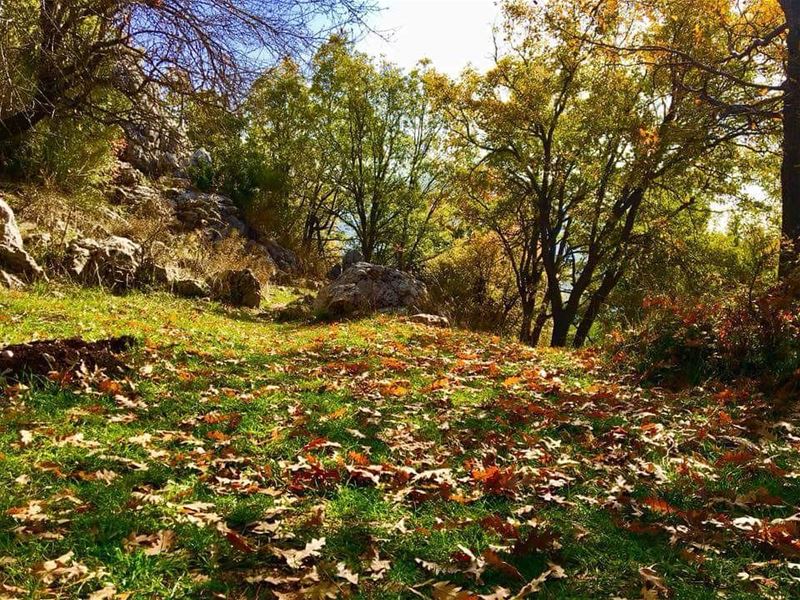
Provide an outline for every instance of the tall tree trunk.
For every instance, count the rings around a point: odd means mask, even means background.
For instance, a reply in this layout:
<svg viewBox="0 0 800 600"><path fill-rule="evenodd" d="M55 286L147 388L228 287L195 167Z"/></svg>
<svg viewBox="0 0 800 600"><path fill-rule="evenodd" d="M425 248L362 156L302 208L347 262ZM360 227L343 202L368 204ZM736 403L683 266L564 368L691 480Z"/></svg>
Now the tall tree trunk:
<svg viewBox="0 0 800 600"><path fill-rule="evenodd" d="M621 266L619 269L608 272L604 275L601 284L591 297L587 307L576 329L576 333L573 340L573 347L580 348L586 343L589 334L600 312L600 310L607 300L610 293L615 288L623 273Z"/></svg>
<svg viewBox="0 0 800 600"><path fill-rule="evenodd" d="M781 5L785 13L788 25L787 48L788 52L783 113L784 138L783 145L783 160L781 173L782 193L782 249L780 259L779 276L784 279L797 265L800 254L800 0L781 0Z"/></svg>
<svg viewBox="0 0 800 600"><path fill-rule="evenodd" d="M533 321L536 302L525 301L521 303L522 313L522 321L519 336L519 341L528 345L534 345L533 336Z"/></svg>
<svg viewBox="0 0 800 600"><path fill-rule="evenodd" d="M553 328L551 338L551 347L558 348L564 348L567 344L570 328L573 322L574 314L571 310L567 309L553 310Z"/></svg>

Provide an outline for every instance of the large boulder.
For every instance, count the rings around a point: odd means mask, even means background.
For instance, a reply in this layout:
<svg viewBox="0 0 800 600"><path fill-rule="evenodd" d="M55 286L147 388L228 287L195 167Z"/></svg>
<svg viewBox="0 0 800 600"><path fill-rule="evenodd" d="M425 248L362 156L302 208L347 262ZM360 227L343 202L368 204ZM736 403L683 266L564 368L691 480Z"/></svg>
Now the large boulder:
<svg viewBox="0 0 800 600"><path fill-rule="evenodd" d="M142 265L142 247L128 238L112 236L104 240L100 241L89 238L78 239L70 243L65 254L65 266L68 273L83 283L107 287L115 291L125 291L138 285L139 271Z"/></svg>
<svg viewBox="0 0 800 600"><path fill-rule="evenodd" d="M22 237L13 212L8 204L0 197L0 270L5 271L8 277L3 279L11 280L12 275L15 283L21 280L32 281L43 277L44 273L37 263L24 249Z"/></svg>
<svg viewBox="0 0 800 600"><path fill-rule="evenodd" d="M250 269L242 270L226 270L212 277L209 282L212 298L221 302L235 306L254 308L259 307L261 302L261 286L259 281Z"/></svg>
<svg viewBox="0 0 800 600"><path fill-rule="evenodd" d="M336 280L322 289L315 300L314 307L317 312L332 317L343 317L368 314L380 310L423 310L428 302L428 295L424 284L409 274L393 268L363 262L359 262L349 268Z"/></svg>

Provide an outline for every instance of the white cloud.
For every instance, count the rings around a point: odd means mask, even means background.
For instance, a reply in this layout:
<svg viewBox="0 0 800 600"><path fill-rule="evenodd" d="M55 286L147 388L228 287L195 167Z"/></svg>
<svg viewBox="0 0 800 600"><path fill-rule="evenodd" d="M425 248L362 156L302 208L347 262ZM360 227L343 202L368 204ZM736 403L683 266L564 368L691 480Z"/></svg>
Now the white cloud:
<svg viewBox="0 0 800 600"><path fill-rule="evenodd" d="M492 28L500 15L495 0L381 0L383 10L371 17L370 24L374 29L383 33L389 40L382 40L380 35L370 34L358 44L359 49L375 56L384 55L388 60L408 69L413 68L421 58L429 58L437 69L452 75L458 75L469 63L479 69L485 69L492 64L493 43L492 38Z"/></svg>

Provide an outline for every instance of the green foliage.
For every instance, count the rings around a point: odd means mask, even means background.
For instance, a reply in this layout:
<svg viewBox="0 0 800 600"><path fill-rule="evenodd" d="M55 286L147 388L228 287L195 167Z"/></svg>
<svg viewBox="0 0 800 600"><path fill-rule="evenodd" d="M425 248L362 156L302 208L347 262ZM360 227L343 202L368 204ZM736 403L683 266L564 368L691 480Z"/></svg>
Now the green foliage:
<svg viewBox="0 0 800 600"><path fill-rule="evenodd" d="M4 152L8 157L5 167L7 172L29 180L38 181L68 192L79 191L98 186L107 180L114 165L116 148L121 135L117 128L102 125L87 119L69 118L41 122L17 144L8 147Z"/></svg>
<svg viewBox="0 0 800 600"><path fill-rule="evenodd" d="M433 104L428 88L434 73L424 64L407 74L391 64L374 60L352 50L344 40L334 37L315 57L312 92L322 110L324 143L336 159L336 177L343 194L340 216L342 222L355 238L365 259L395 265L407 269L420 264L426 244L441 247L442 240L436 241L432 234L436 229L438 212L450 193L448 166L442 161L444 123L442 114Z"/></svg>
<svg viewBox="0 0 800 600"><path fill-rule="evenodd" d="M214 186L214 169L212 164L202 163L190 165L187 171L190 180L195 187L204 192L210 192Z"/></svg>

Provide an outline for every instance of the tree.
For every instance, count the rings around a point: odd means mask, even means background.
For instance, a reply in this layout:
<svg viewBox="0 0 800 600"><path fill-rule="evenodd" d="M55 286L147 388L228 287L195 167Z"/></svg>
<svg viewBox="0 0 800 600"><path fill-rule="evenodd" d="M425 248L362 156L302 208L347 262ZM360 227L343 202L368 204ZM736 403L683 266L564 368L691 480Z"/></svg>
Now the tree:
<svg viewBox="0 0 800 600"><path fill-rule="evenodd" d="M478 201L477 206L489 220L502 215L513 224L504 231L506 252L515 267L520 295L535 309L533 299L540 289L547 304L552 326L551 345L564 347L574 329L573 345L584 345L604 303L620 280L631 257L641 243L643 216L661 214L663 218L693 207L715 182L708 171L724 172L726 162L735 162L739 151L736 142L753 136L753 123L747 117L731 118L707 103L698 103L686 88L705 89L716 97L729 98L729 90L708 73L671 64L644 64L628 60L612 49L629 45L630 37L665 38L671 44L678 43L694 13L675 13L666 21L647 21L637 12L624 12L613 2L601 3L603 10L588 10L582 0L560 0L542 6L523 2L506 2L503 38L494 69L483 78L474 74L455 86L445 101L457 143L472 148L477 158L470 177L502 181ZM692 29L711 53L722 51L715 29ZM537 271L543 272L543 287L538 287Z"/></svg>
<svg viewBox="0 0 800 600"><path fill-rule="evenodd" d="M595 9L612 4L656 21L664 22L672 15L683 15L684 36L676 35L671 39L663 36L614 43L613 48L651 65L673 65L685 70L704 73L702 79L726 90L726 95L714 94L708 86L686 86L683 91L719 110L721 118L736 120L747 118L763 133L773 137L781 137L782 166L780 171L781 191L781 233L783 240L779 264L779 276L784 279L794 271L800 259L800 0L746 0L735 2L724 0L661 0L645 2L638 0L603 0L595 5ZM692 39L690 33L697 30L715 33L717 44L706 44L707 35ZM590 36L584 38L604 45L609 43Z"/></svg>
<svg viewBox="0 0 800 600"><path fill-rule="evenodd" d="M406 74L395 66L384 62L376 64L365 55L352 51L345 39L335 38L317 53L312 93L321 108L325 134L323 140L327 152L338 158L336 177L343 198L338 217L355 236L365 261L393 262L406 269L419 257L419 252L433 232L433 220L446 195L447 186L442 162L438 154L442 127L440 115L433 111L425 85L426 73L422 69Z"/></svg>
<svg viewBox="0 0 800 600"><path fill-rule="evenodd" d="M312 253L322 257L335 225L340 195L336 172L337 160L325 147L321 106L311 92L309 84L296 63L287 58L257 80L246 101L247 125L244 132L248 144L255 147L267 167L275 176L276 184L267 194L258 210L272 212L281 220L280 226L284 237L301 248L304 256L309 257Z"/></svg>
<svg viewBox="0 0 800 600"><path fill-rule="evenodd" d="M6 0L0 8L0 74L5 89L0 96L0 143L32 129L41 120L61 114L83 114L109 123L120 120L119 111L108 111L97 98L99 91L115 90L134 103L152 86L186 93L186 81L191 91L212 89L225 94L239 95L266 57L278 57L303 51L326 37L332 29L348 23L357 23L371 6L369 0L40 0Z"/></svg>

